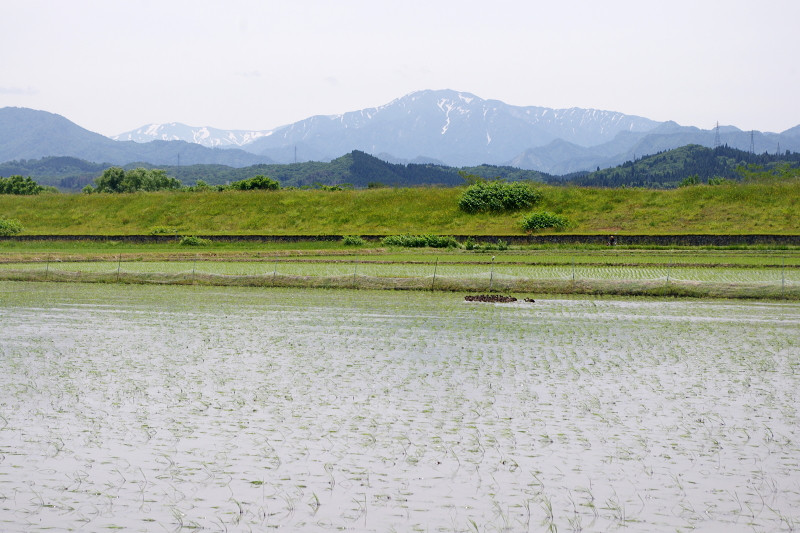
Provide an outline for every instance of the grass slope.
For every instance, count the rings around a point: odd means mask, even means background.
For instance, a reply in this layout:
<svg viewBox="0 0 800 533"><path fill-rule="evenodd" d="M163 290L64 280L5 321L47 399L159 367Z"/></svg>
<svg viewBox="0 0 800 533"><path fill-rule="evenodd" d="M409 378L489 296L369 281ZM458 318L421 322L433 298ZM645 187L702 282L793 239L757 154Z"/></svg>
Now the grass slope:
<svg viewBox="0 0 800 533"><path fill-rule="evenodd" d="M239 191L193 193L178 192L78 195L0 196L0 216L20 220L29 234L146 234L154 226L170 226L185 234L375 234L422 233L486 235L497 234L522 234L519 223L524 212L470 215L457 210L457 200L462 188L403 188L329 192L317 190ZM744 234L749 233L800 234L800 182L786 182L689 187L673 190L568 188L543 186L544 200L537 208L566 215L573 223L569 233L618 233L622 234L713 233Z"/></svg>

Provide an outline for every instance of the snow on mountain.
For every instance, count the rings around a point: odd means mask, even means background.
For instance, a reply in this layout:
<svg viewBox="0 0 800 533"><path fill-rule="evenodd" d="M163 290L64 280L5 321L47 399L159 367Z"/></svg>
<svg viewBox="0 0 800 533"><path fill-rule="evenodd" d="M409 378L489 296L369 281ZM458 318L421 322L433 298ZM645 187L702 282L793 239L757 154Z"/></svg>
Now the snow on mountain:
<svg viewBox="0 0 800 533"><path fill-rule="evenodd" d="M258 139L244 149L279 160L288 147L298 146L298 153L307 150L332 158L355 149L375 154L384 152L398 158L411 159L421 156L434 158L456 166L484 163L498 164L512 159L527 149L545 145L557 138L585 147L597 145L610 141L621 131L644 132L657 127L660 123L645 118L614 112L580 108L562 109L513 106L497 100L485 100L469 93L447 90L426 90L412 93L379 107L365 109L331 117L315 116L277 130L271 136Z"/></svg>
<svg viewBox="0 0 800 533"><path fill-rule="evenodd" d="M111 138L144 142L154 139L179 139L217 147L234 146L284 162L291 162L297 147L298 160L318 159L332 159L355 149L374 154L385 153L397 158L412 160L421 156L440 160L456 166L485 163L498 164L512 159L527 149L545 145L558 138L580 146L594 146L610 141L621 131L644 132L657 127L660 123L645 118L616 112L579 108L561 109L513 106L497 100L485 100L469 93L450 90L425 90L412 93L381 106L330 116L319 115L273 130L252 132L189 127L178 123L164 125L154 124Z"/></svg>
<svg viewBox="0 0 800 533"><path fill-rule="evenodd" d="M211 127L193 127L178 123L171 123L167 124L149 124L137 129L111 137L112 140L123 141L132 141L144 143L156 140L180 140L205 146L221 148L234 147L238 148L251 143L255 140L272 134L275 130L250 131L244 130L224 130Z"/></svg>

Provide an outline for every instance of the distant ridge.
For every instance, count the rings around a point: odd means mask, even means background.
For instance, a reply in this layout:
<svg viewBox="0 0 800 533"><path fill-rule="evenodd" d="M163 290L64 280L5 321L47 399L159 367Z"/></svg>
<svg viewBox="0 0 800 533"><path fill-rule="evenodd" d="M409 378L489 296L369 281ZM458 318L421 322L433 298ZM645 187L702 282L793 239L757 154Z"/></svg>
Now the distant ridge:
<svg viewBox="0 0 800 533"><path fill-rule="evenodd" d="M317 161L326 163L357 150L393 164L435 164L456 167L473 167L484 164L562 175L613 167L626 161L692 144L714 147L716 130L682 126L672 121L662 122L617 112L582 108L556 109L534 106L513 106L497 100L484 100L470 93L450 90L426 90L415 92L381 106L335 115L319 115L273 130L226 130L209 127L194 128L179 123L153 124L116 136L116 141L85 129L56 114L21 108L0 108L0 162L63 155L97 163L127 164L135 162L172 166L208 164L240 168L252 165ZM719 132L721 142L729 147L749 151L752 134L756 153L800 151L800 125L780 133L748 132L732 126L721 126Z"/></svg>
<svg viewBox="0 0 800 533"><path fill-rule="evenodd" d="M6 107L0 109L0 162L13 160L34 159L51 156L69 156L93 162L106 162L116 164L124 164L137 161L145 161L155 164L195 164L223 164L231 166L243 166L272 162L271 158L238 150L220 150L182 141L156 141L145 144L130 141L118 142L96 133L91 132L56 114L24 108Z"/></svg>
<svg viewBox="0 0 800 533"><path fill-rule="evenodd" d="M155 165L144 162L128 163L124 168L131 169L139 166L164 169L169 176L179 179L184 185L193 186L199 179L211 185L219 185L248 178L261 174L279 180L282 186L304 187L320 184L330 185L348 183L361 188L371 186L451 186L464 184L458 168L429 164L398 164L390 163L360 151L354 151L330 162L309 162L294 164L262 164L237 168L221 165L200 164L179 166ZM38 160L13 161L0 164L0 176L20 175L29 176L41 184L55 186L65 190L76 191L93 182L111 163L97 164L69 157L51 157ZM537 172L505 167L481 166L463 168L466 172L488 179L499 177L512 181L521 180L540 181L551 176Z"/></svg>
<svg viewBox="0 0 800 533"><path fill-rule="evenodd" d="M691 176L697 176L702 184L715 177L736 180L742 179L736 169L740 166L756 165L766 170L773 169L784 163L796 167L800 165L800 152L791 152L754 154L724 145L717 148L710 148L694 144L690 144L676 149L669 150L627 161L617 166L593 172L581 172L566 176L548 177L544 180L551 184L565 184L595 187L620 187L673 188L678 186L682 180Z"/></svg>
<svg viewBox="0 0 800 533"><path fill-rule="evenodd" d="M393 163L432 162L454 166L468 166L484 163L516 167L559 175L612 167L630 159L691 144L714 147L715 130L681 126L672 121L662 122L616 112L581 108L557 109L534 106L513 106L497 100L484 100L470 93L450 90L426 90L412 93L381 106L335 115L310 117L284 127L254 132L192 128L179 124L147 126L139 129L136 139L173 138L215 146L239 146L245 150L270 157L277 162L292 163L297 153L298 161L328 161L357 149ZM758 153L775 152L779 143L782 150L800 150L800 125L780 134L754 132L755 149ZM735 148L749 150L750 132L731 126L721 126L720 131L721 142ZM117 138L135 139L131 131Z"/></svg>

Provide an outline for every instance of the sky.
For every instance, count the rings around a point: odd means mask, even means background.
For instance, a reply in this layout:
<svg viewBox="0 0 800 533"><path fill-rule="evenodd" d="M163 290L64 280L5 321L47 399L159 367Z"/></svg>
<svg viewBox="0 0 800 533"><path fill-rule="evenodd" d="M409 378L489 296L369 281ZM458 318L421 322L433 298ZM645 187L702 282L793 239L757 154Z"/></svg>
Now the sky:
<svg viewBox="0 0 800 533"><path fill-rule="evenodd" d="M719 124L776 133L800 124L800 0L603 0L454 1L446 0L255 0L123 0L4 0L0 20L0 105L32 108L57 113L87 129L111 136L151 123L175 122L228 129L265 130L317 115L336 114L385 104L418 89L453 89L516 105L610 110L707 129Z"/></svg>

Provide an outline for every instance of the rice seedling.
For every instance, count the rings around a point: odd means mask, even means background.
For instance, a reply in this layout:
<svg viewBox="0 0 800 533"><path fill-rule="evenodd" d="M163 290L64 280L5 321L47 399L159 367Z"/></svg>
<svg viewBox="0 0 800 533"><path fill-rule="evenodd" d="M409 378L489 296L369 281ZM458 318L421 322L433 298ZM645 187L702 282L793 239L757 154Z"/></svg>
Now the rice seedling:
<svg viewBox="0 0 800 533"><path fill-rule="evenodd" d="M414 529L499 531L519 529L605 531L623 526L654 530L700 527L767 531L796 528L800 449L792 431L796 428L800 311L797 304L698 300L538 298L536 304L469 305L456 295L435 291L389 292L210 286L21 283L0 280L0 318L3 324L0 364L0 449L4 474L0 479L0 529L16 530L28 515L27 529L97 529L120 526L151 531L176 528L255 529L290 526L307 532L349 527L366 530ZM259 263L269 285L273 263ZM340 266L352 283L353 261ZM497 261L495 284L507 268ZM208 263L197 261L197 283ZM358 262L358 284L368 265ZM105 265L115 276L118 261Z"/></svg>

